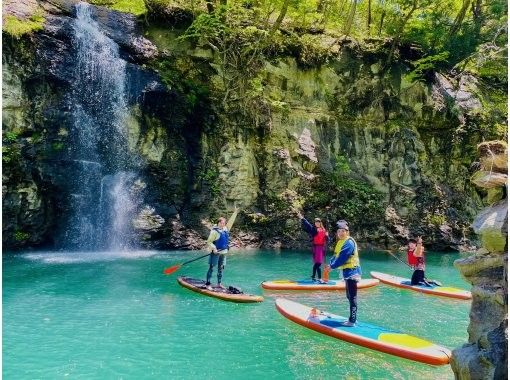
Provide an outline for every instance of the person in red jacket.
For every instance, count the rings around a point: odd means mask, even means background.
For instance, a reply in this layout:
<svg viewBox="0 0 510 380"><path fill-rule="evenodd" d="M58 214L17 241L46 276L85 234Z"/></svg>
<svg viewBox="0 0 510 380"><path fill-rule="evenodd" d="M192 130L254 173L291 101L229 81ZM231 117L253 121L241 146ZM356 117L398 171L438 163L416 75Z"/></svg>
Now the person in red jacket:
<svg viewBox="0 0 510 380"><path fill-rule="evenodd" d="M426 281L425 276L425 259L424 250L421 236L416 239L410 239L408 243L408 247L407 254L409 264L414 270L411 280L411 285L417 285L424 284L430 286L430 284Z"/></svg>
<svg viewBox="0 0 510 380"><path fill-rule="evenodd" d="M327 244L328 244L328 232L324 227L322 222L320 218L314 218L314 225L307 221L301 213L298 213L298 216L302 223L303 229L311 235L312 239L312 258L314 263L312 273L312 281L318 281L322 283L326 282L322 280L321 267L322 263L324 262ZM317 280L315 279L317 274Z"/></svg>

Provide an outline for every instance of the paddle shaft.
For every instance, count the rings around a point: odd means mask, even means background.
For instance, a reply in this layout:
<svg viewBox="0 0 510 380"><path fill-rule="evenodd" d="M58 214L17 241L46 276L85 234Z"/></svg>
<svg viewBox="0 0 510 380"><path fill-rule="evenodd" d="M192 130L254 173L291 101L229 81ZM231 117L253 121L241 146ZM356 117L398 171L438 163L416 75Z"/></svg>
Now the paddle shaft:
<svg viewBox="0 0 510 380"><path fill-rule="evenodd" d="M181 266L195 261L206 257L210 255L212 253L208 253L204 255L199 257L185 262L179 265ZM229 246L230 248L230 245Z"/></svg>
<svg viewBox="0 0 510 380"><path fill-rule="evenodd" d="M185 262L179 265L181 266L185 265L189 263L193 262L206 257L210 255L210 253L208 253L204 255L199 257Z"/></svg>
<svg viewBox="0 0 510 380"><path fill-rule="evenodd" d="M414 268L410 265L406 263L399 258L390 251L388 250L385 251L387 252L397 260L402 263L409 267L410 269L414 271ZM436 284L437 285L441 286L438 282L434 280L430 280L426 277L424 275L424 280L427 281L429 281Z"/></svg>
<svg viewBox="0 0 510 380"><path fill-rule="evenodd" d="M404 264L410 268L412 270L414 270L414 268L410 265L407 263L406 263L399 258L390 251L388 250L385 251L387 252L392 256L398 261Z"/></svg>

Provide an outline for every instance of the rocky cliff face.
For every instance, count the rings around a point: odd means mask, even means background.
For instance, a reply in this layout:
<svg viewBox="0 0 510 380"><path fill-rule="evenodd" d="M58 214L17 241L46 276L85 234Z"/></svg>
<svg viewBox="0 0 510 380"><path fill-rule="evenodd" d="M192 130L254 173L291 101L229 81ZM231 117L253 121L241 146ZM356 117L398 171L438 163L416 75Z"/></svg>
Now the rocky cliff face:
<svg viewBox="0 0 510 380"><path fill-rule="evenodd" d="M427 235L427 245L434 249L459 249L468 246L469 221L482 206L481 199L472 185L467 182L475 144L482 136L473 129L473 121L481 111L484 96L475 78L467 75L454 79L436 73L431 83L408 81L409 68L402 63L384 70L385 52L361 47L350 40L327 40L329 48L334 54L329 63L304 68L295 56L282 56L266 61L253 80L258 82L257 94L246 93L247 102L257 115L248 115L209 97L216 115L213 134L204 130L200 141L201 157L207 157L197 169L198 177L206 180L198 183L197 191L212 189L210 215L238 203L245 210L244 229L250 231L253 239L267 246L303 247L304 241L292 209L301 207L328 220L330 224L339 218L350 219L359 239L375 246L396 245L412 234ZM147 36L153 40L165 57L167 63L197 85L206 83L211 92L226 93L222 78L228 75L213 51L204 46L195 46L177 39L178 33L155 26L147 28ZM169 71L160 70L164 77Z"/></svg>
<svg viewBox="0 0 510 380"><path fill-rule="evenodd" d="M455 265L472 285L473 300L470 315L470 324L468 328L469 342L453 352L452 368L457 379L506 379L508 366L507 348L508 344L508 303L508 230L508 202L506 194L507 168L507 146L505 142L493 141L480 144L478 148L480 156L480 170L475 173L471 180L477 185L487 190L491 205L484 209L478 214L473 223L474 230L481 238L482 248L473 256L455 261Z"/></svg>
<svg viewBox="0 0 510 380"><path fill-rule="evenodd" d="M26 2L23 7L9 3L4 8L4 17L15 17L21 23L29 19L35 11L44 19L43 29L35 33L14 37L4 32L3 79L4 102L3 107L3 186L4 248L14 248L45 245L61 247L69 230L73 204L85 196L76 189L76 177L83 166L101 166L90 157L76 158L74 152L79 151L74 134L78 133L74 121L81 108L75 101L76 94L85 90L76 88L77 43L75 36L76 1ZM173 142L182 156L186 154L184 137L167 142L164 137L173 130L179 130L184 124L182 103L174 92L165 87L154 72L143 68L143 64L155 57L157 51L153 43L141 37L135 16L93 7L93 16L104 34L118 46L126 80L122 85L126 95L126 115L123 119L129 132L125 149L135 158L140 150L145 155L144 147L148 146L152 149L144 160L133 159L123 169L137 171L138 177L132 180L127 190L129 194L140 193L133 220L135 239L143 242L151 240L151 235L159 233L166 220L177 214L172 200L163 198L154 187L158 182L158 173L152 170L151 163L155 158L167 164L164 170L172 170L173 161L180 158L164 156L163 151ZM109 131L99 143L102 147L97 155L104 157L101 177L112 173L115 166L108 151L113 149L115 136ZM162 119L170 120L164 132L152 121L154 112ZM166 204L155 213L151 201L162 198ZM92 94L84 101L99 102L106 98L100 93ZM176 182L186 178L185 169L173 177ZM111 112L111 104L104 104L105 113ZM97 87L97 91L110 91L107 87ZM169 228L179 230L174 224L169 224Z"/></svg>
<svg viewBox="0 0 510 380"><path fill-rule="evenodd" d="M130 116L126 119L130 149L142 158L135 166L140 175L135 190L143 193L133 224L142 247L189 248L200 246L212 220L237 204L244 209L237 225L237 244L246 246L303 247L307 243L292 210L303 207L307 216L319 215L331 223L342 217L352 222L354 235L362 242L376 246L396 245L413 233L424 235L428 246L435 249L458 249L469 244L469 222L482 206L481 196L467 180L475 146L484 136L476 124L487 96L474 77L465 75L452 79L437 73L431 82L410 82L405 63L384 67L386 56L380 44L361 46L350 40L325 38L332 58L327 62L304 68L293 54L285 53L266 61L250 82L255 84L246 98L250 107L241 107L244 103L224 105L224 71L213 50L177 39L181 32L156 23L148 25L142 38L135 17L97 7L94 16L107 35L120 46L120 54L128 66ZM69 111L65 105L73 73L71 21L74 1L38 1L44 20L43 30L15 39L4 33L4 187L4 247L9 248L56 244L54 233L68 209L66 152L69 148ZM14 4L4 7L4 13L25 17Z"/></svg>

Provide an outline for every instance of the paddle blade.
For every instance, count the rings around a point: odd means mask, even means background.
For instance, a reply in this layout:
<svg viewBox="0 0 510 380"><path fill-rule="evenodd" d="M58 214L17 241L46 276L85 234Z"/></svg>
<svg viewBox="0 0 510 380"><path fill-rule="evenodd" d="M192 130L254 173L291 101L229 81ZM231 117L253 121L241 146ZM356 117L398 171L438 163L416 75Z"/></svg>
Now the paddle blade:
<svg viewBox="0 0 510 380"><path fill-rule="evenodd" d="M167 275L171 274L177 271L181 266L182 265L174 265L174 266L166 268L163 273Z"/></svg>

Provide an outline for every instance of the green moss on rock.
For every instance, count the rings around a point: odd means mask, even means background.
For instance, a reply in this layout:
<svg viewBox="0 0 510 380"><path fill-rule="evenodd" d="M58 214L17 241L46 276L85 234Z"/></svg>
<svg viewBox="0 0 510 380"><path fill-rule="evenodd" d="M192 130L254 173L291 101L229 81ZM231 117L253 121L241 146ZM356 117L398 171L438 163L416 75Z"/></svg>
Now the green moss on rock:
<svg viewBox="0 0 510 380"><path fill-rule="evenodd" d="M38 14L34 14L27 20L22 20L12 15L7 15L4 20L2 30L13 37L18 39L22 36L33 32L42 29L45 20L44 17Z"/></svg>
<svg viewBox="0 0 510 380"><path fill-rule="evenodd" d="M90 4L91 3L95 5L104 6L113 10L114 10L126 13L131 13L136 16L140 16L146 13L147 9L143 0L90 0Z"/></svg>
<svg viewBox="0 0 510 380"><path fill-rule="evenodd" d="M18 242L20 242L28 240L30 236L30 234L26 232L18 230L14 234L14 239Z"/></svg>

